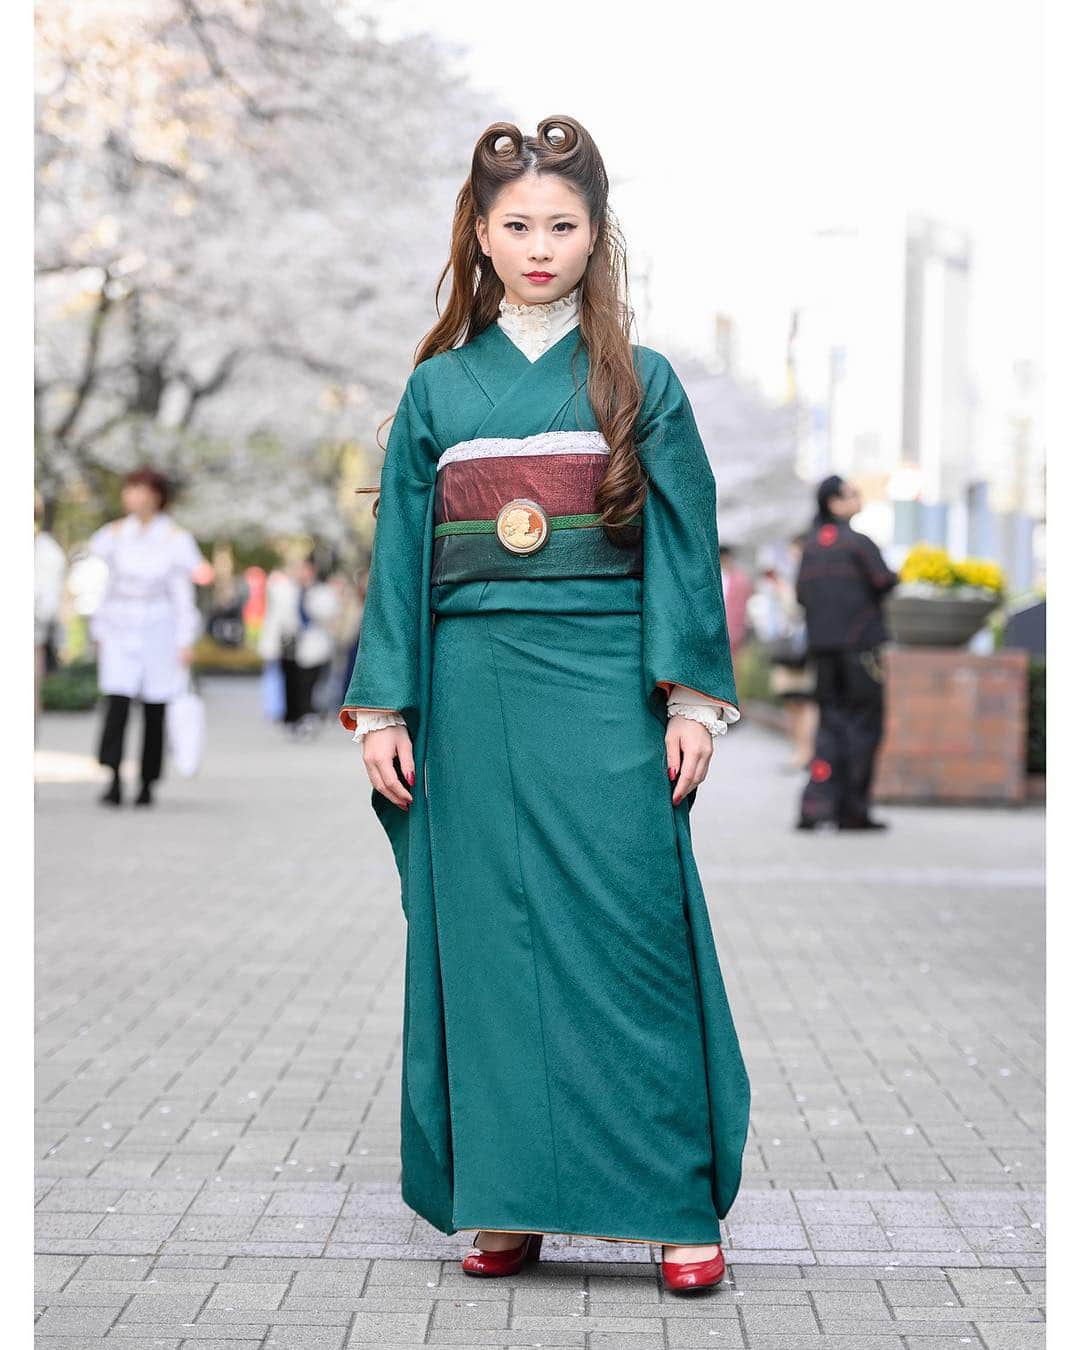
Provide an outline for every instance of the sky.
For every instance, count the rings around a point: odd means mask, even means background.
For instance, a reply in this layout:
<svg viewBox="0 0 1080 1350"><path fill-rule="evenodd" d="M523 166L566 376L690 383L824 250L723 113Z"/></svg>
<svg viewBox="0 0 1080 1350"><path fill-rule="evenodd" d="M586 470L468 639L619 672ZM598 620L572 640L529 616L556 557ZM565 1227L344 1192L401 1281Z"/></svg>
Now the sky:
<svg viewBox="0 0 1080 1350"><path fill-rule="evenodd" d="M775 396L782 396L791 308L829 300L851 310L855 329L873 327L880 305L900 301L903 225L908 213L927 215L971 237L974 261L971 324L972 374L992 423L1001 413L1015 360L1040 358L1040 8L1037 3L905 0L905 4L843 0L680 3L634 8L604 0L574 5L522 6L488 0L370 0L385 35L425 29L458 46L458 66L473 86L492 93L493 121L505 105L527 131L545 114L568 112L586 124L600 147L613 183L612 204L627 237L632 273L651 273L647 297L639 279L633 294L642 342L661 348L711 353L716 312L734 317L741 374ZM872 278L834 266L836 231L854 231L871 240L885 275ZM892 254L877 245L896 238Z"/></svg>

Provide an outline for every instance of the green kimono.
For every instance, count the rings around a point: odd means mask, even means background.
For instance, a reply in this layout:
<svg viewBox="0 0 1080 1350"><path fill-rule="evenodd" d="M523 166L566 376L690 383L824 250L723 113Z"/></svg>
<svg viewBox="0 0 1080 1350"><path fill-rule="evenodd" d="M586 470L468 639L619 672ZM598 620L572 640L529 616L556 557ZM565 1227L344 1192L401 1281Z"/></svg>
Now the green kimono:
<svg viewBox="0 0 1080 1350"><path fill-rule="evenodd" d="M696 791L673 808L666 766L666 690L674 682L737 705L721 588L713 478L685 393L666 359L648 348L633 349L645 393L635 441L650 482L645 508L614 543L595 523L594 494L609 454L585 396L587 354L576 327L532 363L494 323L464 346L426 360L411 375L393 423L381 480L374 551L359 652L344 706L400 710L412 739L418 777L407 813L373 790L371 801L394 850L407 926L401 1129L403 1198L443 1233L480 1227L692 1245L713 1242L738 1190L749 1115L749 1083L727 999L692 847L689 818Z"/></svg>

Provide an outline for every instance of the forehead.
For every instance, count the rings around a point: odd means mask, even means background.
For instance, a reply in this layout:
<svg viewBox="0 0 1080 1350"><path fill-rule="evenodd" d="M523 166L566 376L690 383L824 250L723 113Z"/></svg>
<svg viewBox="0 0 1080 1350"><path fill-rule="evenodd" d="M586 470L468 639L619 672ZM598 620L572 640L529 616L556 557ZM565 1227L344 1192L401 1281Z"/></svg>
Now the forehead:
<svg viewBox="0 0 1080 1350"><path fill-rule="evenodd" d="M504 186L493 203L491 215L500 217L513 214L539 218L562 214L572 214L576 216L587 216L587 209L583 198L568 180L560 175L552 173L539 174L530 173Z"/></svg>

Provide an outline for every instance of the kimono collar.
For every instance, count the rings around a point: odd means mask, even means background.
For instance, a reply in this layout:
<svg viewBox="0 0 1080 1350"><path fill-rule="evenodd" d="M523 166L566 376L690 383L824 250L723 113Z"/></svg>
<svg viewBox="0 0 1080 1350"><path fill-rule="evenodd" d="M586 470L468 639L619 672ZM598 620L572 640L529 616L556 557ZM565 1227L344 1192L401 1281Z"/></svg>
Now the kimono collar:
<svg viewBox="0 0 1080 1350"><path fill-rule="evenodd" d="M565 296L551 302L532 304L512 304L504 298L500 301L498 325L530 361L534 361L578 324L580 316L580 290L576 288Z"/></svg>

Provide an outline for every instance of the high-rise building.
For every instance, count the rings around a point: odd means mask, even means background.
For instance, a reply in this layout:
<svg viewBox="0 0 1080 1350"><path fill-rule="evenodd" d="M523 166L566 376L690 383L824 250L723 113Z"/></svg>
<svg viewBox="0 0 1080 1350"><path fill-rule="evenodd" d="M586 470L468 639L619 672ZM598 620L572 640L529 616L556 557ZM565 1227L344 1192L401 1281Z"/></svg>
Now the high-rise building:
<svg viewBox="0 0 1080 1350"><path fill-rule="evenodd" d="M920 469L923 502L938 505L960 500L971 476L970 366L968 320L971 277L971 241L967 235L929 220L914 217L908 224L905 263L901 437L901 460Z"/></svg>

